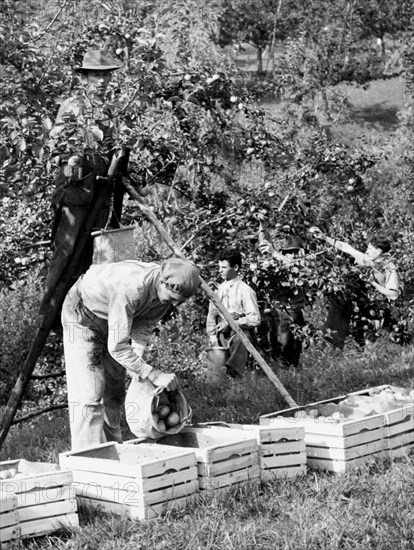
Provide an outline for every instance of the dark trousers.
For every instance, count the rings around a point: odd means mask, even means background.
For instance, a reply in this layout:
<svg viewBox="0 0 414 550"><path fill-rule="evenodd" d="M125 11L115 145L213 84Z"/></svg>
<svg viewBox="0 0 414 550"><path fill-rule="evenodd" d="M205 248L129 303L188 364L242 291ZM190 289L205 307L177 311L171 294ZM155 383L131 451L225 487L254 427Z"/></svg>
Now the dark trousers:
<svg viewBox="0 0 414 550"><path fill-rule="evenodd" d="M224 333L220 333L218 336L220 343L223 347L228 347L230 354L226 362L228 374L237 376L241 376L245 373L248 354L247 350L240 338L234 331L225 331ZM252 332L249 330L243 330L243 332L250 341L252 341Z"/></svg>
<svg viewBox="0 0 414 550"><path fill-rule="evenodd" d="M347 303L341 303L331 297L329 304L327 317L323 327L326 339L336 348L343 349L346 337L349 335L352 312L351 305Z"/></svg>

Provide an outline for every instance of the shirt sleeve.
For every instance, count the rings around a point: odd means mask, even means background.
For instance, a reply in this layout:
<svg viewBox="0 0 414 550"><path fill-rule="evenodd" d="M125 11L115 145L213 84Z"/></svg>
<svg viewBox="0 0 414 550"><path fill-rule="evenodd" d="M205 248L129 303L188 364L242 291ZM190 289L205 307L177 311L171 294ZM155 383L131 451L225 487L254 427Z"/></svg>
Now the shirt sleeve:
<svg viewBox="0 0 414 550"><path fill-rule="evenodd" d="M244 289L243 296L243 302L244 316L241 317L236 321L240 328L253 328L259 326L261 321L261 317L258 305L257 298L255 291L250 287L247 284Z"/></svg>
<svg viewBox="0 0 414 550"><path fill-rule="evenodd" d="M156 321L134 320L132 313L133 309L132 305L125 294L117 294L111 300L108 310L108 351L113 358L131 373L137 375L141 378L146 378L153 368L143 360L142 356L152 331L156 324Z"/></svg>
<svg viewBox="0 0 414 550"><path fill-rule="evenodd" d="M385 285L388 290L393 290L397 292L401 291L400 290L400 282L398 273L396 269L392 269L392 270L386 272L386 281Z"/></svg>

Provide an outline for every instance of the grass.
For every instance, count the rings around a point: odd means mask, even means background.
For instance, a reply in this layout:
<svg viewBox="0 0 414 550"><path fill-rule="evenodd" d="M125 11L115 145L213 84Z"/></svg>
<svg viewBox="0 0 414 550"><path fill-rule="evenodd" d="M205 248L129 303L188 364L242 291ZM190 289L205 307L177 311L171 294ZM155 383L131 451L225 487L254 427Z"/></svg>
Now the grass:
<svg viewBox="0 0 414 550"><path fill-rule="evenodd" d="M397 129L399 121L398 114L403 108L405 103L405 91L403 77L399 76L385 79L372 81L367 88L344 83L334 87L328 91L328 96L339 96L345 99L346 106L339 121L330 127L334 139L351 143L367 136L375 135L378 142L387 139ZM237 54L237 63L240 68L253 74L257 71L256 50L251 46L245 44L243 50ZM271 114L276 112L284 105L279 100L267 99L261 105ZM263 61L265 70L270 69L271 63L265 53ZM278 52L282 54L282 49Z"/></svg>
<svg viewBox="0 0 414 550"><path fill-rule="evenodd" d="M404 458L391 460L383 456L354 471L339 475L310 471L303 477L244 486L204 497L197 506L192 505L183 510L171 510L164 517L142 522L95 512L87 507L80 507L80 530L15 543L10 549L108 549L141 550L206 549L271 550L280 549L305 550L342 549L408 550L414 546L414 454ZM340 395L349 391L386 383L411 386L414 378L414 346L402 348L383 340L363 352L349 344L342 353L315 347L305 350L302 368L295 370L283 370L277 374L294 399L300 404ZM230 382L227 388L209 388L202 380L202 371L194 378L188 377L183 391L194 409L194 421L222 420L229 422L257 423L260 415L286 407L268 379L252 370L242 382ZM0 459L19 458L56 462L59 453L69 448L67 411L59 411L38 418L29 423L13 427L0 452ZM125 426L125 437L131 435Z"/></svg>

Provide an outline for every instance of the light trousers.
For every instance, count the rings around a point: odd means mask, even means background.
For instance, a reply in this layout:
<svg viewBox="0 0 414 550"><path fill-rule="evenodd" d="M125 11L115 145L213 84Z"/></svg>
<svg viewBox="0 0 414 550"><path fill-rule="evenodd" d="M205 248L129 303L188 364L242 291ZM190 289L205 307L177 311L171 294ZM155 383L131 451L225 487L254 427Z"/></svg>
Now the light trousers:
<svg viewBox="0 0 414 550"><path fill-rule="evenodd" d="M121 414L125 401L125 387L126 369L111 357L107 349L108 326L106 320L98 318L91 311L84 307L78 289L79 280L69 292L62 307L62 317L64 349L72 449L77 450L109 441L122 442L120 423Z"/></svg>

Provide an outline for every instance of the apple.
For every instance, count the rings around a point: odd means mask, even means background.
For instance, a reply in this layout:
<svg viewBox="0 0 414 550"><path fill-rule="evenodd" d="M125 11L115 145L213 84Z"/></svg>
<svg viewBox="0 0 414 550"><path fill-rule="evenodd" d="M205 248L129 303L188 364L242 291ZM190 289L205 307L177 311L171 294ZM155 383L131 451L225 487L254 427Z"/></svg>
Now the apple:
<svg viewBox="0 0 414 550"><path fill-rule="evenodd" d="M158 407L157 412L161 420L165 419L170 413L171 411L170 407L167 405L160 405L162 406Z"/></svg>
<svg viewBox="0 0 414 550"><path fill-rule="evenodd" d="M230 102L235 103L239 100L238 99L237 96L232 95L231 97L230 95Z"/></svg>
<svg viewBox="0 0 414 550"><path fill-rule="evenodd" d="M159 432L163 433L167 431L167 427L165 422L164 420L160 420L157 425L158 429Z"/></svg>
<svg viewBox="0 0 414 550"><path fill-rule="evenodd" d="M177 426L180 422L180 418L177 412L171 412L166 419L166 425L171 428Z"/></svg>
<svg viewBox="0 0 414 550"><path fill-rule="evenodd" d="M349 192L353 192L355 188L353 187L355 186L349 185L346 187L346 191Z"/></svg>

